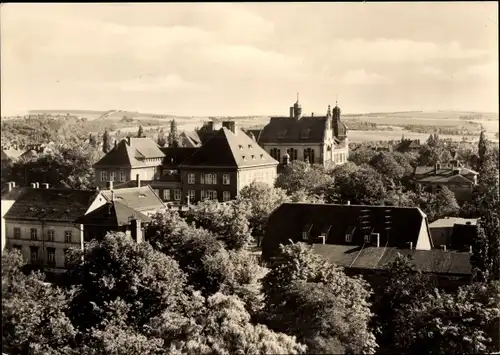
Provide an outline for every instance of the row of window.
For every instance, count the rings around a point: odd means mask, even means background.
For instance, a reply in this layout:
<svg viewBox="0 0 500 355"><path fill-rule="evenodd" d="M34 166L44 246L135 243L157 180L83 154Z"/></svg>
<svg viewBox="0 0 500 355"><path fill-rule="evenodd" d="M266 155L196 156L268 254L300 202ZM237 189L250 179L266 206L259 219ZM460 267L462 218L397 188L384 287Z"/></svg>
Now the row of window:
<svg viewBox="0 0 500 355"><path fill-rule="evenodd" d="M126 182L126 178L127 176L126 172L118 172L120 173L113 172L109 172L109 175L107 171L101 171L100 175L100 179L102 182L113 181L117 181L117 176L119 176L119 182Z"/></svg>
<svg viewBox="0 0 500 355"><path fill-rule="evenodd" d="M47 237L46 241L53 242L55 238L55 231L52 229L48 230L46 235ZM68 230L64 232L64 239L66 243L71 243L72 241L72 231ZM30 239L33 240L38 240L38 229L34 228L30 228ZM22 239L21 232L21 228L17 227L14 227L14 231L13 229L15 239Z"/></svg>
<svg viewBox="0 0 500 355"><path fill-rule="evenodd" d="M209 184L207 185L213 184L217 184L217 174L211 173L207 173L209 174L200 174L200 184ZM196 175L193 173L189 173L187 177L188 177L188 184L195 184L196 182ZM222 184L227 185L231 184L230 183L230 175L228 174L223 174L222 177Z"/></svg>
<svg viewBox="0 0 500 355"><path fill-rule="evenodd" d="M334 153L334 161L338 163L341 163L346 162L346 153Z"/></svg>
<svg viewBox="0 0 500 355"><path fill-rule="evenodd" d="M46 247L46 258L45 263L50 266L55 266L56 260L55 254L57 249L52 247ZM36 246L30 246L30 264L38 264L42 261L40 257L39 252L40 248ZM64 249L65 261L65 266L67 266L69 260L68 253L68 249ZM18 250L22 252L22 245L13 245L13 248Z"/></svg>
<svg viewBox="0 0 500 355"><path fill-rule="evenodd" d="M217 199L217 191L213 190L200 190L200 199L202 200L206 198L209 199ZM171 201L171 190L167 189L163 189L163 201ZM180 201L182 197L182 192L178 188L174 190L174 201ZM187 195L190 201L194 201L196 198L196 190L188 190ZM228 201L231 199L231 195L229 191L223 191L223 201ZM160 189L155 189L156 194L160 195Z"/></svg>

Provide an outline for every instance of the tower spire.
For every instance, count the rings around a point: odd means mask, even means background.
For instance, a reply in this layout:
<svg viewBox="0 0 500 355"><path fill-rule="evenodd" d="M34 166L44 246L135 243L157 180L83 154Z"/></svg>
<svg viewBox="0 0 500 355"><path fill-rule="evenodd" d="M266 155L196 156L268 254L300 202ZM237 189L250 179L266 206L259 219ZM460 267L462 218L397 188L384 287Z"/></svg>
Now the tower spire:
<svg viewBox="0 0 500 355"><path fill-rule="evenodd" d="M297 104L299 101L299 93L297 93Z"/></svg>
<svg viewBox="0 0 500 355"><path fill-rule="evenodd" d="M336 106L338 106L338 94L336 94Z"/></svg>

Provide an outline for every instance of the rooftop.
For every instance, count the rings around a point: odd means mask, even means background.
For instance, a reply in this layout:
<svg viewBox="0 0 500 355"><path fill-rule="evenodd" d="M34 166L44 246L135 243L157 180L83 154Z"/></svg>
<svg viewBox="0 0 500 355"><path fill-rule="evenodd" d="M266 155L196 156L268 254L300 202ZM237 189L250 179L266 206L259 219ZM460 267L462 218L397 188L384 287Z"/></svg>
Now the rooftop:
<svg viewBox="0 0 500 355"><path fill-rule="evenodd" d="M151 220L148 216L118 201L113 201L105 204L90 212L86 215L79 217L76 222L86 225L95 225L111 227L118 227L130 225L131 219L137 219L143 222L150 222Z"/></svg>
<svg viewBox="0 0 500 355"><path fill-rule="evenodd" d="M469 224L472 225L476 225L477 223L477 218L467 219L468 218L452 217L444 217L446 218L439 219L429 224L429 228L452 228L456 224L465 225Z"/></svg>
<svg viewBox="0 0 500 355"><path fill-rule="evenodd" d="M156 194L152 188L148 184L148 186L135 187L115 189L113 190L114 194L115 201L119 202L133 209L138 211L142 211L156 209L161 209L165 207L165 206L161 199ZM111 201L111 190L102 190L101 193L105 197L107 201Z"/></svg>
<svg viewBox="0 0 500 355"><path fill-rule="evenodd" d="M474 178L478 173L470 169L462 167L456 167L456 168L449 166L442 167L424 166L419 166L415 168L414 179L419 182L436 183L436 184L443 183L450 183L454 182L458 183L467 182L472 183L474 180Z"/></svg>

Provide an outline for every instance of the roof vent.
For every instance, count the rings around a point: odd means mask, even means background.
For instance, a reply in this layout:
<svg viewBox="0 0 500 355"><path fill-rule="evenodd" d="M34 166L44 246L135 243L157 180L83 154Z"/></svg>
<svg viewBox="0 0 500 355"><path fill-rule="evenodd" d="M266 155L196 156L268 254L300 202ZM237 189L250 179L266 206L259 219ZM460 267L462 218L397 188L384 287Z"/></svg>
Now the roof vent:
<svg viewBox="0 0 500 355"><path fill-rule="evenodd" d="M145 198L147 196L144 194L139 194L140 199L141 198Z"/></svg>

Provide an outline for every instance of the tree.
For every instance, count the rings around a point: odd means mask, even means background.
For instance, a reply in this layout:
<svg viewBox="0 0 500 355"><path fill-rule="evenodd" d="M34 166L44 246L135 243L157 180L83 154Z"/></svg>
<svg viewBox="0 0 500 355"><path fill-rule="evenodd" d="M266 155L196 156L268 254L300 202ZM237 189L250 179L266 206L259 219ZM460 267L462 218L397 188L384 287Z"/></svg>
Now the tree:
<svg viewBox="0 0 500 355"><path fill-rule="evenodd" d="M90 134L89 137L89 143L92 147L96 147L97 146L97 142L96 137L92 134Z"/></svg>
<svg viewBox="0 0 500 355"><path fill-rule="evenodd" d="M488 149L488 141L484 130L482 130L480 134L480 136L478 144L478 160L476 168L476 171L481 171L485 162L486 156Z"/></svg>
<svg viewBox="0 0 500 355"><path fill-rule="evenodd" d="M21 254L17 251L4 251L2 257L2 351L15 354L50 354L57 355L70 354L76 333L71 322L65 313L68 305L68 295L58 287L44 282L44 275L37 273L33 273L26 277L20 269L24 263Z"/></svg>
<svg viewBox="0 0 500 355"><path fill-rule="evenodd" d="M107 129L106 129L104 133L102 138L103 142L103 151L106 155L112 148L112 144L110 135Z"/></svg>
<svg viewBox="0 0 500 355"><path fill-rule="evenodd" d="M373 157L377 155L376 151L370 147L362 146L355 150L349 152L349 156L348 161L352 162L358 166L364 164L369 164L369 163Z"/></svg>
<svg viewBox="0 0 500 355"><path fill-rule="evenodd" d="M180 145L180 139L177 126L177 122L173 119L170 124L170 130L168 136L168 146L171 147L179 147Z"/></svg>
<svg viewBox="0 0 500 355"><path fill-rule="evenodd" d="M422 299L432 290L433 286L432 281L415 268L410 259L400 254L394 261L387 266L387 277L384 282L374 294L374 303L372 308L375 315L373 318L373 326L376 330L377 342L380 347L379 353L398 353L404 351L404 347L400 343L394 342L394 335L399 332L406 333L405 325L406 321L407 307L416 304L420 304Z"/></svg>
<svg viewBox="0 0 500 355"><path fill-rule="evenodd" d="M139 125L137 136L139 138L143 138L144 136L144 131L142 125Z"/></svg>
<svg viewBox="0 0 500 355"><path fill-rule="evenodd" d="M390 153L381 152L376 155L370 160L369 165L371 166L383 176L393 181L400 181L405 174L405 170L394 158Z"/></svg>
<svg viewBox="0 0 500 355"><path fill-rule="evenodd" d="M460 288L456 294L447 294L443 292L436 291L424 298L422 302L410 304L404 327L407 332L395 333L395 339L406 354L437 354L450 353L454 354L475 353L487 353L492 340L488 336L488 326L500 316L498 292L494 299L491 293L487 302L481 302L478 298L484 298L485 287L481 285L479 290L476 285ZM495 291L499 292L498 285ZM482 294L478 297L478 291Z"/></svg>
<svg viewBox="0 0 500 355"><path fill-rule="evenodd" d="M367 289L368 285L361 278L351 278L345 275L342 269L327 262L302 243L281 246L281 254L270 267L270 272L263 278L264 306L263 317L270 328L290 334L296 335L299 340L307 345L313 353L324 353L333 348L339 351L343 349L347 352L360 353L374 353L376 346L375 339L368 326L371 316L368 300L370 293Z"/></svg>
<svg viewBox="0 0 500 355"><path fill-rule="evenodd" d="M428 216L429 221L431 222L440 218L443 218L447 216L456 216L460 210L460 208L456 200L454 193L447 188L446 186L442 186L439 192L435 195L431 195L426 206L424 206L424 211Z"/></svg>
<svg viewBox="0 0 500 355"><path fill-rule="evenodd" d="M207 283L212 294L213 293L220 292L226 295L237 295L244 303L247 310L251 315L255 315L262 307L261 286L260 280L266 274L267 269L259 265L259 262L256 256L247 251L228 251L222 249L212 255L208 255L203 258L203 265L207 275Z"/></svg>
<svg viewBox="0 0 500 355"><path fill-rule="evenodd" d="M287 191L287 193L292 193L299 190L303 190L308 192L308 194L315 194L321 187L332 183L332 178L328 175L327 175L323 166L317 165L313 165L300 161L293 161L291 164L285 167L283 172L278 177L275 183L275 187L281 188Z"/></svg>
<svg viewBox="0 0 500 355"><path fill-rule="evenodd" d="M160 128L159 133L158 131L157 143L159 146L164 147L166 144L166 140L164 134L163 128Z"/></svg>
<svg viewBox="0 0 500 355"><path fill-rule="evenodd" d="M233 201L225 204L221 204L217 201L211 200L204 200L190 207L186 214L187 219L196 223L196 225L210 231L218 236L218 239L222 241L229 250L238 250L247 248L251 244L253 240L248 219L249 211L249 205L242 203L237 203Z"/></svg>
<svg viewBox="0 0 500 355"><path fill-rule="evenodd" d="M206 298L195 292L182 312L165 312L159 317L154 318L149 326L150 332L154 337L162 339L169 348L169 354L191 354L198 355L221 354L303 354L307 348L296 341L295 337L272 331L265 326L260 324L255 325L250 322L250 316L245 309L243 302L235 296L229 296L218 293Z"/></svg>
<svg viewBox="0 0 500 355"><path fill-rule="evenodd" d="M72 302L71 314L74 324L83 330L88 330L102 323L110 309L109 303L121 298L130 307L126 316L126 324L138 330L153 317L158 315L170 306L176 303L181 296L186 280L184 273L180 270L177 262L160 252L156 251L147 243L137 244L129 237L121 233L107 235L103 240L93 240L86 245L83 254L83 261L68 271L69 277L76 289L75 296Z"/></svg>

